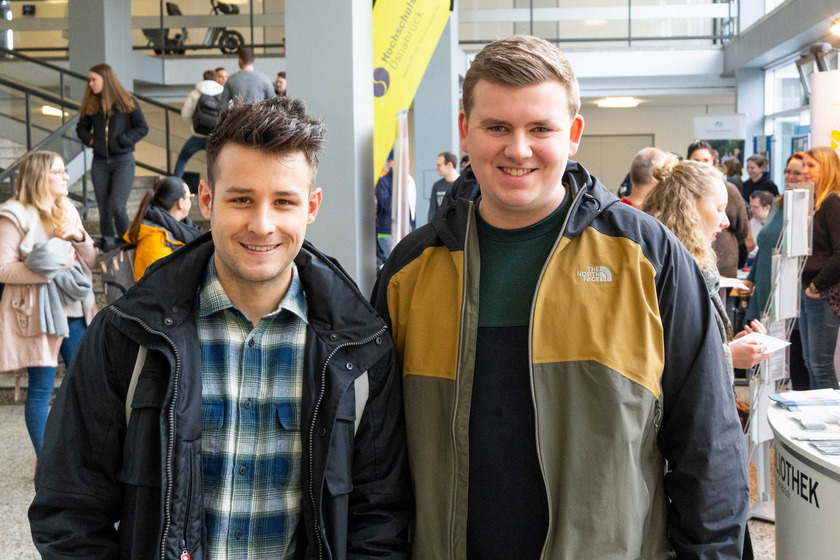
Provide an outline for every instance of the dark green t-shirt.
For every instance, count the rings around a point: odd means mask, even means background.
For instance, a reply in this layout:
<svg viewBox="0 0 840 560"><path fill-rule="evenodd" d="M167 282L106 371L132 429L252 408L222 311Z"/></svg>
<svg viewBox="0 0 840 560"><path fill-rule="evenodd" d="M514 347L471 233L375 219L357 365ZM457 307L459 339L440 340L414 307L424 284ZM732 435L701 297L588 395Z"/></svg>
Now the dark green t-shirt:
<svg viewBox="0 0 840 560"><path fill-rule="evenodd" d="M468 521L467 557L472 560L539 559L548 529L548 508L545 488L536 452L535 417L531 392L528 344L530 313L537 282L546 261L560 233L571 203L569 189L558 210L539 222L523 229L504 230L493 227L480 218L480 200L476 210L480 257L479 322L470 415Z"/></svg>

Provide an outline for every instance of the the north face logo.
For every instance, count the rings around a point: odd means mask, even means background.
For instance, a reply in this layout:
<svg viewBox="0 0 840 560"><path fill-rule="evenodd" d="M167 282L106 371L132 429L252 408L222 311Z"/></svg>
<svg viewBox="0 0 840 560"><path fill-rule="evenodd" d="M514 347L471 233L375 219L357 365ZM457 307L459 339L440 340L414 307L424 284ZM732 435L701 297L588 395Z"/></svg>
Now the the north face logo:
<svg viewBox="0 0 840 560"><path fill-rule="evenodd" d="M577 272L577 277L581 279L585 282L612 282L612 275L609 269L604 266L596 266L594 267L588 267L584 270Z"/></svg>

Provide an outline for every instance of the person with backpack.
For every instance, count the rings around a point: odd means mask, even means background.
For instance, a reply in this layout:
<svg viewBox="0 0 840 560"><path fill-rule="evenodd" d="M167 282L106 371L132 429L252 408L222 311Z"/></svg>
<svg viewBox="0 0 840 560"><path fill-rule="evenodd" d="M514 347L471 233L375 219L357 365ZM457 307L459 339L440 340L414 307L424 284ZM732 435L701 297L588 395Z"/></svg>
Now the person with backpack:
<svg viewBox="0 0 840 560"><path fill-rule="evenodd" d="M160 179L156 182L153 189L148 191L143 198L129 230L125 233L124 240L136 246L136 252L134 258L134 280L139 280L145 272L146 268L159 259L182 247L202 234L202 230L188 216L195 195L191 194L185 182L177 177L171 176Z"/></svg>
<svg viewBox="0 0 840 560"><path fill-rule="evenodd" d="M190 92L181 110L182 119L192 123L191 128L192 135L184 144L179 154L175 165L174 176L183 177L186 165L190 158L199 151L206 149L207 139L209 135L218 123L222 108L220 98L224 88L216 80L216 71L208 70L203 73L203 80L195 84L195 88Z"/></svg>

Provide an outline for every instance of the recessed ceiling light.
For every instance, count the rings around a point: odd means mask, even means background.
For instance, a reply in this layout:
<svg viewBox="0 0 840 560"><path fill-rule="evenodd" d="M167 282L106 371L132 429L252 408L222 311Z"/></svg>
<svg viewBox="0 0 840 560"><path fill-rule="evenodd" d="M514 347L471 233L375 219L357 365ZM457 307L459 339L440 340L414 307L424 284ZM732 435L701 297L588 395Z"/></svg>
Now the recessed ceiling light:
<svg viewBox="0 0 840 560"><path fill-rule="evenodd" d="M591 19L589 20L585 20L584 19L583 24L587 26L598 26L606 24L606 20L600 19Z"/></svg>
<svg viewBox="0 0 840 560"><path fill-rule="evenodd" d="M836 18L832 23L830 27L830 31L836 36L840 36L840 18Z"/></svg>
<svg viewBox="0 0 840 560"><path fill-rule="evenodd" d="M634 97L607 97L596 101L597 106L603 108L632 108L638 106L640 102L640 100Z"/></svg>

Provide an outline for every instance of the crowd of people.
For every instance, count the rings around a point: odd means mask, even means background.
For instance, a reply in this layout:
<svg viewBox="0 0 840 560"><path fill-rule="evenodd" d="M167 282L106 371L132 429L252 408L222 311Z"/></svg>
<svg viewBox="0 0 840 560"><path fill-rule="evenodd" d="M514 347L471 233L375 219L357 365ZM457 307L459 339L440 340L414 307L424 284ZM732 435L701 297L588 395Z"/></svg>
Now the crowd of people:
<svg viewBox="0 0 840 560"><path fill-rule="evenodd" d="M212 228L207 236L188 218L195 196L178 175L157 180L130 223L125 207L134 172L133 146L149 131L141 111L107 65L91 67L77 133L94 151L92 175L100 217L100 240L95 244L69 200L65 162L54 152L31 152L19 169L15 197L0 205L0 370L27 368L26 425L37 455L36 495L29 512L34 542L43 557L222 558L258 557L523 558L749 558L747 455L733 393L735 370L751 368L769 357L763 344L744 335L767 332L761 321L770 291L770 262L782 231L782 201L762 155L749 156L743 182L737 155L727 158L722 172L711 144L694 141L683 158L646 147L630 162L629 187L621 200L573 158L583 135L579 86L568 60L556 46L535 37L516 36L493 42L478 53L465 76L459 128L464 161L448 150L436 158L440 178L431 191L429 221L392 248L390 222L392 170L377 182L377 246L382 266L369 302L337 262L304 240L325 196L315 181L327 128L285 93L285 75L274 82L253 70L253 51L241 50L239 74L208 70L188 98L182 114L194 126L175 167L181 173L193 152L207 150L207 176L198 187L197 204ZM829 295L840 283L840 157L820 145L788 159L784 184L814 183L813 251L802 274L799 334L808 388L838 387L833 358L840 324ZM120 240L136 246L134 289L97 312L90 277L100 252L115 248ZM751 299L743 327L734 328L719 291L721 276L733 276L749 257ZM207 97L218 98L219 120L207 131L193 118ZM59 353L69 370L48 416Z"/></svg>

